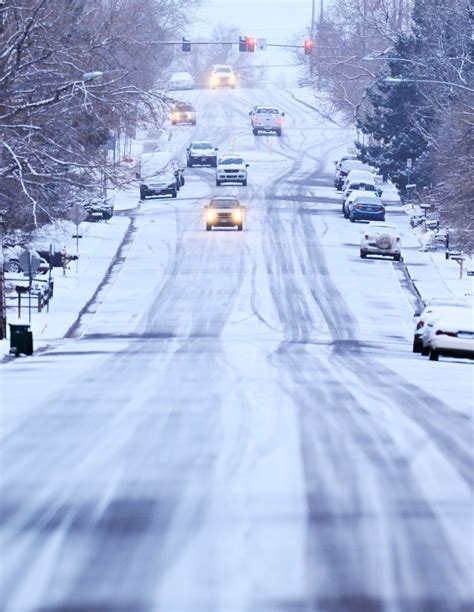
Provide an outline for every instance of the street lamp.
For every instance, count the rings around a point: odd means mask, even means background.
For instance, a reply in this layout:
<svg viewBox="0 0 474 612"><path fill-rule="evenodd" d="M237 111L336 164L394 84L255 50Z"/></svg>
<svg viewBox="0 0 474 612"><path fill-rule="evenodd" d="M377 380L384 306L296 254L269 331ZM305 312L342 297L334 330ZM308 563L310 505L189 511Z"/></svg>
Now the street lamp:
<svg viewBox="0 0 474 612"><path fill-rule="evenodd" d="M474 89L468 87L460 84L447 81L428 79L416 79L402 78L390 77L386 77L382 80L388 84L407 83L423 83L440 84L446 86L459 88L474 94Z"/></svg>

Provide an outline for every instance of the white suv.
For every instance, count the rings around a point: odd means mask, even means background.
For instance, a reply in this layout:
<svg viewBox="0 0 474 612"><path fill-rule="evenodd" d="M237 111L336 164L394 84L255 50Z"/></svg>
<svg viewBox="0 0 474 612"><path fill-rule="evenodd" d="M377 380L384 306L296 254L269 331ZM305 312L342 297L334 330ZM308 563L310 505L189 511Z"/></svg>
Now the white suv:
<svg viewBox="0 0 474 612"><path fill-rule="evenodd" d="M219 158L216 169L216 185L219 186L223 183L240 183L245 187L247 184L247 169L249 165L241 156L228 153Z"/></svg>
<svg viewBox="0 0 474 612"><path fill-rule="evenodd" d="M251 122L253 134L257 136L260 131L268 132L272 131L276 132L277 136L282 136L283 117L285 116L285 112L280 112L277 108L266 106L256 106L250 112Z"/></svg>
<svg viewBox="0 0 474 612"><path fill-rule="evenodd" d="M211 89L215 89L218 87L230 87L231 89L235 89L236 81L236 76L232 67L228 65L214 65L211 74L210 79L210 83Z"/></svg>
<svg viewBox="0 0 474 612"><path fill-rule="evenodd" d="M361 237L360 254L360 258L366 258L369 254L373 255L392 256L396 262L401 260L401 241L399 232L396 225L380 221L376 222L369 222L366 231L363 232Z"/></svg>

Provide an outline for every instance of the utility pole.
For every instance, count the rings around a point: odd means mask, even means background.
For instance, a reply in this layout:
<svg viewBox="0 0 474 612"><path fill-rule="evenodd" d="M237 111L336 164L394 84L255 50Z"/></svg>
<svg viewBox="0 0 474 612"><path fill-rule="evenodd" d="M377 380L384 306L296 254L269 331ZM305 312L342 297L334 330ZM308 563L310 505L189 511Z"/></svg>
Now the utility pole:
<svg viewBox="0 0 474 612"><path fill-rule="evenodd" d="M322 56L321 52L323 24L324 14L324 0L320 0L320 9L318 25L318 35L317 46L318 52L317 50L318 56L318 90L321 90L322 84ZM314 0L313 3L314 6Z"/></svg>
<svg viewBox="0 0 474 612"><path fill-rule="evenodd" d="M4 235L4 226L3 211L0 210L0 340L1 340L7 337L7 326L6 311L5 290L4 263L3 241ZM5 0L0 0L0 34L2 34L4 30L5 20L5 14L6 4ZM1 182L3 159L4 133L0 131L0 182ZM0 116L4 111L4 106L0 98Z"/></svg>
<svg viewBox="0 0 474 612"><path fill-rule="evenodd" d="M310 37L314 45L315 39L315 0L312 0L311 26L311 30ZM310 77L312 78L314 75L314 47L310 56L309 60L310 66Z"/></svg>

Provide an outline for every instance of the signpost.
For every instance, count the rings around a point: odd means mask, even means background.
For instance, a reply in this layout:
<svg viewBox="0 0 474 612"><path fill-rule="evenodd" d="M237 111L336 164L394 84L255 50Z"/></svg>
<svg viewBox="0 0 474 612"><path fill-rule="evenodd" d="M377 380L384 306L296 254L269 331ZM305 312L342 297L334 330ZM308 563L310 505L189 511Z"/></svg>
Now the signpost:
<svg viewBox="0 0 474 612"><path fill-rule="evenodd" d="M31 325L31 295L33 275L35 274L41 263L41 259L37 252L29 250L24 250L20 255L18 260L21 268L28 271L29 286L28 289L28 304L29 322Z"/></svg>
<svg viewBox="0 0 474 612"><path fill-rule="evenodd" d="M76 227L76 235L75 233L76 241L76 255L78 256L79 252L79 226L81 222L85 220L88 216L88 211L84 207L84 206L76 202L67 212L66 216L69 220L73 221ZM78 258L76 260L76 273L78 270Z"/></svg>

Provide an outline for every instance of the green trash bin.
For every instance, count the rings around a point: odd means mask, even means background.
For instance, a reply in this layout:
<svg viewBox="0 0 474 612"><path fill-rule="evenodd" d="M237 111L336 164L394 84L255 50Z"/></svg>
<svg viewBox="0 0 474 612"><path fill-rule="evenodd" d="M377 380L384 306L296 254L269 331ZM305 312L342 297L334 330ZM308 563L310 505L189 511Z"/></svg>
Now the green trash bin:
<svg viewBox="0 0 474 612"><path fill-rule="evenodd" d="M10 353L16 355L24 354L29 356L33 354L33 335L29 328L31 327L26 324L9 324L10 330Z"/></svg>

